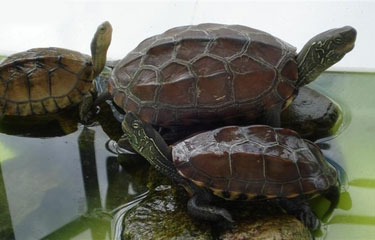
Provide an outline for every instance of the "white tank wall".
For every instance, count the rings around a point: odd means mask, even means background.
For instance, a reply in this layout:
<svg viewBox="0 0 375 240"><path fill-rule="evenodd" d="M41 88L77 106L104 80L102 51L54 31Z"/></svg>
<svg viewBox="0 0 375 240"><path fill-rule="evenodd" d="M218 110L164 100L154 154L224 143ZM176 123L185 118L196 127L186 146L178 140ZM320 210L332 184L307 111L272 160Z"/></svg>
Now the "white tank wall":
<svg viewBox="0 0 375 240"><path fill-rule="evenodd" d="M96 28L103 20L109 20L114 28L112 43L108 53L110 58L115 59L121 58L134 48L140 41L149 36L160 33L174 26L212 22L246 25L266 31L290 43L299 49L314 35L328 29L349 25L355 27L358 32L356 48L332 69L342 69L375 71L374 48L375 30L375 1L298 1L294 2L274 1L245 1L231 0L211 1L207 0L183 1L164 0L160 1L129 1L83 0L69 1L13 0L1 5L2 20L0 24L2 32L0 36L0 53L11 53L35 47L46 47L51 46L68 48L86 53L90 52L89 44Z"/></svg>

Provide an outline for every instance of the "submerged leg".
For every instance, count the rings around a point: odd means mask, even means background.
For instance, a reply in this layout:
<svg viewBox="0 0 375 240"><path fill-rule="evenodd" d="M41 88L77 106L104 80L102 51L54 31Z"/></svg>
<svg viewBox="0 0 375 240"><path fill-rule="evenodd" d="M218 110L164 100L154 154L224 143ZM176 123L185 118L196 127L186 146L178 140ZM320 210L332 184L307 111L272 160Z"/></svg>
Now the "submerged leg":
<svg viewBox="0 0 375 240"><path fill-rule="evenodd" d="M305 226L306 226L312 230L316 230L319 226L320 222L319 220L313 212L309 205L305 202L301 201L286 199L280 199L279 201L279 205L290 214L293 215L302 222L303 222Z"/></svg>
<svg viewBox="0 0 375 240"><path fill-rule="evenodd" d="M338 186L333 186L329 188L328 191L322 194L326 199L330 201L330 206L326 213L324 214L323 219L329 216L337 206L339 201L340 194L340 190Z"/></svg>
<svg viewBox="0 0 375 240"><path fill-rule="evenodd" d="M220 221L224 219L229 222L234 222L230 214L226 209L213 206L209 205L209 204L212 199L213 198L209 196L209 193L204 193L200 192L196 194L191 198L190 198L187 204L187 207L189 214L197 218L209 221L211 221L215 222Z"/></svg>

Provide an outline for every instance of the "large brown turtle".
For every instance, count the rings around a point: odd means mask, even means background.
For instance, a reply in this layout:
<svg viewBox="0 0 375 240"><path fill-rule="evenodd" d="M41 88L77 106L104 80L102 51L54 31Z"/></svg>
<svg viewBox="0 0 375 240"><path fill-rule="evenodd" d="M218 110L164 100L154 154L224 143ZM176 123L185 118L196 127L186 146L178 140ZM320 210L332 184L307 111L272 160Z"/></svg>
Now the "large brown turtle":
<svg viewBox="0 0 375 240"><path fill-rule="evenodd" d="M301 139L299 135L292 130L261 125L255 125L243 127L235 126L228 126L201 133L177 143L169 148L161 136L150 124L143 121L131 112L126 115L122 125L124 132L128 135L130 143L135 150L149 161L151 165L178 184L183 186L192 196L188 202L187 207L191 215L205 220L214 221L226 220L232 222L231 214L227 210L211 205L215 196L229 200L265 200L276 202L289 213L300 219L304 224L313 229L319 225L319 221L305 201L322 193L331 203L331 210L338 204L339 191L336 170L327 163L318 146L307 140Z"/></svg>
<svg viewBox="0 0 375 240"><path fill-rule="evenodd" d="M108 87L109 93L113 96L114 102L126 112L135 112L144 120L154 125L177 132L184 131L187 127L198 126L206 130L208 126L218 126L242 122L246 124L255 123L269 124L276 127L280 125L280 111L294 99L300 87L316 79L320 73L343 58L344 55L353 49L356 36L356 30L348 26L324 32L309 40L298 54L293 46L265 32L240 25L201 24L174 28L162 34L151 37L143 41L114 68Z"/></svg>
<svg viewBox="0 0 375 240"><path fill-rule="evenodd" d="M90 92L93 88L92 80L99 75L105 65L107 50L111 42L112 28L109 22L104 22L98 27L91 43L91 51L92 57L75 51L59 48L37 48L14 54L5 59L0 65L0 116L35 116L58 112L83 101L88 101L88 104L82 104L82 109L90 104L91 94Z"/></svg>

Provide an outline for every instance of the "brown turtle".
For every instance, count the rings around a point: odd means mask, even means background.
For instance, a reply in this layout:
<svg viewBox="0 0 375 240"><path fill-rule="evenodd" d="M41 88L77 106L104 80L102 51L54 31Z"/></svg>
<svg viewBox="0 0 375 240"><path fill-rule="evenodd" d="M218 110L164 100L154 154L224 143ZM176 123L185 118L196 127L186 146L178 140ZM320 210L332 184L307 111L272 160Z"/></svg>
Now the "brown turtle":
<svg viewBox="0 0 375 240"><path fill-rule="evenodd" d="M90 92L93 87L92 80L103 70L106 60L106 53L111 41L112 28L109 22L104 22L98 28L91 43L91 51L92 57L75 51L59 48L37 48L12 55L5 59L0 65L0 116L25 116L44 115L50 113L55 113L79 103L84 100L90 102L91 94ZM84 104L81 106L85 107L88 105Z"/></svg>
<svg viewBox="0 0 375 240"><path fill-rule="evenodd" d="M193 126L215 126L237 124L241 121L247 124L255 122L272 125L276 127L280 125L280 111L294 99L300 87L312 81L323 71L338 61L348 52L353 49L356 36L356 30L348 26L324 32L309 40L298 54L293 46L265 32L240 25L202 24L173 28L162 34L151 37L143 41L114 68L108 88L116 104L126 112L135 112L144 120L154 125L178 132Z"/></svg>
<svg viewBox="0 0 375 240"><path fill-rule="evenodd" d="M188 202L188 210L191 215L200 218L213 221L225 219L232 222L232 218L227 210L210 205L214 196L230 200L260 200L265 199L278 202L287 212L294 215L311 228L315 229L318 225L319 221L305 201L319 194L325 195L331 202L331 210L335 207L338 201L339 191L336 170L327 163L318 146L308 140L301 139L299 135L292 130L272 127L264 125L256 125L243 127L235 126L228 126L201 133L177 143L169 148L163 139L151 125L143 121L131 112L126 114L122 125L124 132L128 135L130 143L135 150L149 161L160 172L173 179L175 183L182 185L192 196Z"/></svg>

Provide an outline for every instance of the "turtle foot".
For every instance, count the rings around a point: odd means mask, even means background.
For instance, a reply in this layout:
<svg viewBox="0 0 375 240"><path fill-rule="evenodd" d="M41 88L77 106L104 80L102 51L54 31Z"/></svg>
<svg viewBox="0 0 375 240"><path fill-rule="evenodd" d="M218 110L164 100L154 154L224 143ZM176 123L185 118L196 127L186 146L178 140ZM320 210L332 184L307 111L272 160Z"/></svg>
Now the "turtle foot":
<svg viewBox="0 0 375 240"><path fill-rule="evenodd" d="M313 231L317 230L319 228L320 222L319 220L310 208L311 207L305 208L304 207L300 209L299 213L295 214L294 215L307 227Z"/></svg>
<svg viewBox="0 0 375 240"><path fill-rule="evenodd" d="M309 205L305 202L301 201L286 199L280 199L279 202L280 206L284 209L290 214L295 216L298 219L307 227L311 230L313 231L317 230L320 224L319 220L313 212Z"/></svg>
<svg viewBox="0 0 375 240"><path fill-rule="evenodd" d="M234 221L230 213L225 209L219 209L218 212L219 215L228 222L230 223L234 223Z"/></svg>
<svg viewBox="0 0 375 240"><path fill-rule="evenodd" d="M86 125L89 124L91 124L95 116L97 111L94 111L94 107L93 106L94 102L94 98L92 94L91 93L87 93L83 98L81 103L79 107L79 117L82 123Z"/></svg>
<svg viewBox="0 0 375 240"><path fill-rule="evenodd" d="M215 222L220 222L224 220L225 221L229 223L233 223L234 221L231 215L226 209L213 206L209 205L210 199L211 197L207 195L208 196L204 196L197 194L196 193L188 202L187 207L190 214L194 217L208 221ZM209 199L206 198L208 197Z"/></svg>

